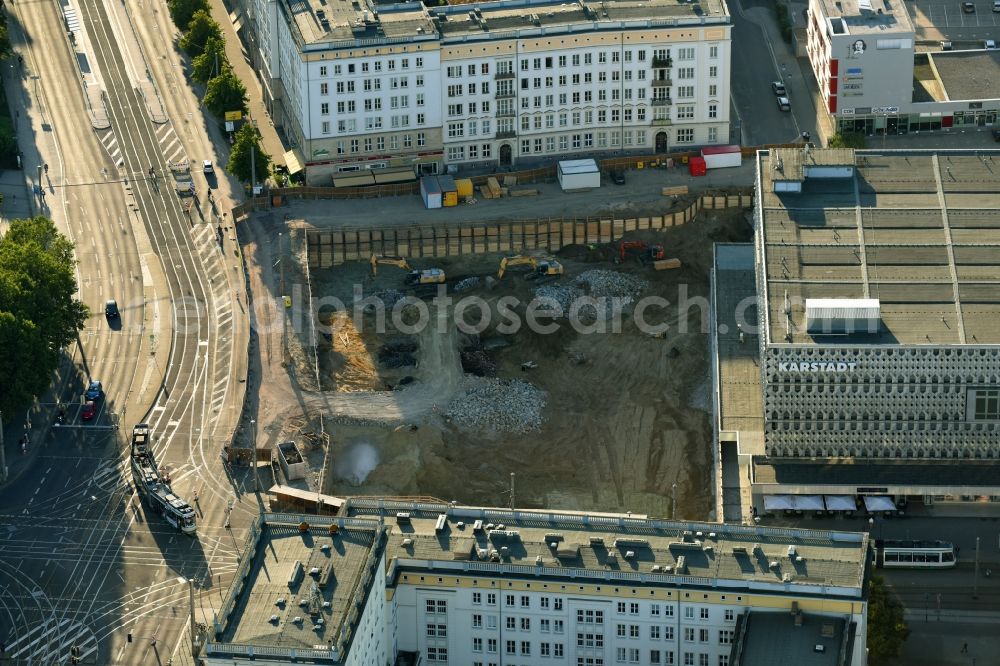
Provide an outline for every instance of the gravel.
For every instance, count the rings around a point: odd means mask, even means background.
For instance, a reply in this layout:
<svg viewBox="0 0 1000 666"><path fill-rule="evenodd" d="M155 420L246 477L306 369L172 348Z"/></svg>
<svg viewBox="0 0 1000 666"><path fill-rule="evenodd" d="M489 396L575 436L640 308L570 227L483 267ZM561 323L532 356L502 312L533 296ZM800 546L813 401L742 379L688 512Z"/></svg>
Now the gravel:
<svg viewBox="0 0 1000 666"><path fill-rule="evenodd" d="M558 302L562 310L562 316L565 316L574 300L584 295L583 290L577 287L562 283L551 283L537 287L534 294L538 298L550 298ZM551 304L543 303L537 308L541 311L552 309Z"/></svg>
<svg viewBox="0 0 1000 666"><path fill-rule="evenodd" d="M471 276L456 282L452 288L453 292L461 292L469 290L479 285L481 279L477 276Z"/></svg>
<svg viewBox="0 0 1000 666"><path fill-rule="evenodd" d="M593 269L580 274L574 281L576 285L584 289L587 294L596 298L605 297L617 297L626 299L630 302L634 301L648 287L648 283L643 279L627 274L609 270Z"/></svg>
<svg viewBox="0 0 1000 666"><path fill-rule="evenodd" d="M515 433L524 433L539 429L543 422L542 411L546 402L546 392L523 380L467 377L463 381L463 392L448 405L445 413L455 424L471 429Z"/></svg>

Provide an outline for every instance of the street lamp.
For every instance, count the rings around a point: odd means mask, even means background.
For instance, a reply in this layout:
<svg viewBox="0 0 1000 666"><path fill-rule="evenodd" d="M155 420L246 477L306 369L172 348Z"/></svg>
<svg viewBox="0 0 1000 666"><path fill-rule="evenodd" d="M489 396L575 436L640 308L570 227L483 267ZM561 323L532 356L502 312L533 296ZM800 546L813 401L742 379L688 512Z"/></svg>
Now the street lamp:
<svg viewBox="0 0 1000 666"><path fill-rule="evenodd" d="M676 494L677 484L673 483L671 487L672 492L672 496L671 519L674 520L676 519L676 514L677 496Z"/></svg>

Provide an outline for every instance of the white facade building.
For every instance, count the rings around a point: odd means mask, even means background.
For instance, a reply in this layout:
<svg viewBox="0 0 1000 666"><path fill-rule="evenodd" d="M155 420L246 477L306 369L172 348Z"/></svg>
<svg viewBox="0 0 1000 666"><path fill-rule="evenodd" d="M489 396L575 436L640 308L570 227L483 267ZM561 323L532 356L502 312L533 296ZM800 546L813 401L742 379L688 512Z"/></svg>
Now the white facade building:
<svg viewBox="0 0 1000 666"><path fill-rule="evenodd" d="M473 666L542 666L553 665L732 666L753 632L751 615L768 614L823 622L824 632L806 636L786 656L791 664L822 644L830 664L864 665L867 603L864 592L870 558L868 535L705 523L666 522L628 515L505 510L358 499L348 500L340 518L265 514L247 559L219 613L202 656L210 665L310 663L319 664L413 664ZM308 538L299 534L307 522ZM754 641L769 640L757 632Z"/></svg>
<svg viewBox="0 0 1000 666"><path fill-rule="evenodd" d="M669 148L729 142L731 21L724 0L682 5L668 0L559 3L552 0L515 0L428 8L419 3L289 3L285 0L253 0L247 14L268 19L248 20L248 28L261 33L252 39L274 118L301 154L310 183L328 183L330 175L362 168L414 165L429 173L446 166L496 166L573 154L666 152Z"/></svg>

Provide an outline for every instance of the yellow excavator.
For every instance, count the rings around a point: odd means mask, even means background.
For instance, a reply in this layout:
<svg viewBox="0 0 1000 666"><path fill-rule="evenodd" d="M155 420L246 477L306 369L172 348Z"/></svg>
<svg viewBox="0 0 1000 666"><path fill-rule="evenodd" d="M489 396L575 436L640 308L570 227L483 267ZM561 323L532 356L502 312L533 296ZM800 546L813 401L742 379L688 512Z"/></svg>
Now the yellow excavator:
<svg viewBox="0 0 1000 666"><path fill-rule="evenodd" d="M408 273L405 279L405 284L410 285L433 284L444 283L446 280L446 275L442 269L438 268L433 268L421 270L416 270L412 268L404 257L372 254L369 262L371 266L373 277L377 276L377 269L378 265L383 264L392 265L407 271Z"/></svg>
<svg viewBox="0 0 1000 666"><path fill-rule="evenodd" d="M507 269L511 267L523 265L530 265L534 270L531 277L550 276L559 276L564 274L564 267L552 257L539 258L527 255L515 255L506 257L501 260L497 276L497 279L502 279Z"/></svg>

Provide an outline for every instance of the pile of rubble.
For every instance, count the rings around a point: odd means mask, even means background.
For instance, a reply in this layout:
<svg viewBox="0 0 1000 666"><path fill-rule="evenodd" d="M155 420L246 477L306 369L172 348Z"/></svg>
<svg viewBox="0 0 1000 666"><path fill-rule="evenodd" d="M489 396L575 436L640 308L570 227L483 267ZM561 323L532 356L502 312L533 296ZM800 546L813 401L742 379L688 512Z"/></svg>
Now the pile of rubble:
<svg viewBox="0 0 1000 666"><path fill-rule="evenodd" d="M481 377L491 377L496 376L497 366L490 354L484 350L480 349L468 349L460 353L462 367L464 372Z"/></svg>
<svg viewBox="0 0 1000 666"><path fill-rule="evenodd" d="M539 429L543 421L542 414L547 394L530 383L519 380L491 378L467 377L463 383L463 392L448 405L445 414L456 424L471 429L515 433L523 433Z"/></svg>
<svg viewBox="0 0 1000 666"><path fill-rule="evenodd" d="M469 290L479 285L481 279L477 276L470 276L455 283L452 288L452 292L461 292Z"/></svg>
<svg viewBox="0 0 1000 666"><path fill-rule="evenodd" d="M552 299L558 303L562 311L562 316L565 316L574 301L584 295L583 290L574 286L562 283L549 283L538 287L535 291L535 296L540 299ZM549 310L553 309L551 304L543 301L539 306L539 311Z"/></svg>
<svg viewBox="0 0 1000 666"><path fill-rule="evenodd" d="M630 303L635 301L644 290L648 287L648 283L643 279L627 274L609 270L593 269L582 273L573 281L576 285L585 290L587 294L595 298L608 297L617 297Z"/></svg>

